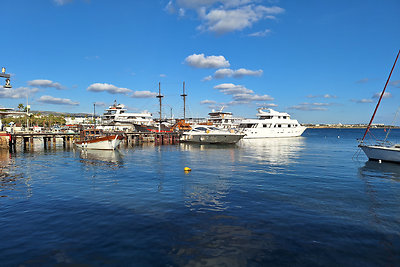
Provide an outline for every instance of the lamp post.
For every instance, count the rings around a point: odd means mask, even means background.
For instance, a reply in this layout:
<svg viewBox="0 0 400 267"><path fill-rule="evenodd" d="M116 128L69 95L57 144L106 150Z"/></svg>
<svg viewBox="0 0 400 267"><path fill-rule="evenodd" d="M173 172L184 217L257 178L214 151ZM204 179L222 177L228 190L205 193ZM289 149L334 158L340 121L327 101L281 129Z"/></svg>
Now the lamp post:
<svg viewBox="0 0 400 267"><path fill-rule="evenodd" d="M5 67L2 67L0 75L0 77L5 78L6 78L6 82L4 86L2 87L7 88L12 88L12 87L10 83L10 74L6 74L6 70Z"/></svg>

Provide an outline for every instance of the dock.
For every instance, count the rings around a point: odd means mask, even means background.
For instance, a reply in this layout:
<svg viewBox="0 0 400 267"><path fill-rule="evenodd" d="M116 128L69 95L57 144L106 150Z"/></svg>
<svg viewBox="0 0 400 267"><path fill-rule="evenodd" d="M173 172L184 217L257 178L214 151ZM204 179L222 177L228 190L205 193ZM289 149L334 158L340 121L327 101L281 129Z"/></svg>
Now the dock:
<svg viewBox="0 0 400 267"><path fill-rule="evenodd" d="M9 149L10 152L16 152L21 150L33 150L36 142L42 143L44 149L56 148L54 147L62 141L62 147L64 148L71 147L76 139L78 139L80 135L79 133L50 133L16 132L18 133L0 133L0 149ZM123 141L121 145L127 147L132 147L144 143L153 143L156 145L170 145L179 143L180 134L176 132L111 132L108 134L118 134L124 137Z"/></svg>

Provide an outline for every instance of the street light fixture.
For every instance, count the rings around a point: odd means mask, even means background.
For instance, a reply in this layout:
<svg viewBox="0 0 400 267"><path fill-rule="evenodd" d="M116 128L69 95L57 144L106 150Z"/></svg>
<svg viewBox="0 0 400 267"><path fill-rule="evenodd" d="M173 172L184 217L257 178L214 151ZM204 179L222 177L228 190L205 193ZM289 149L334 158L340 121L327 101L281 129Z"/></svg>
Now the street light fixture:
<svg viewBox="0 0 400 267"><path fill-rule="evenodd" d="M0 75L0 77L5 78L6 78L6 82L4 86L2 87L7 88L12 88L12 87L10 83L10 74L6 74L6 70L5 67L2 67Z"/></svg>

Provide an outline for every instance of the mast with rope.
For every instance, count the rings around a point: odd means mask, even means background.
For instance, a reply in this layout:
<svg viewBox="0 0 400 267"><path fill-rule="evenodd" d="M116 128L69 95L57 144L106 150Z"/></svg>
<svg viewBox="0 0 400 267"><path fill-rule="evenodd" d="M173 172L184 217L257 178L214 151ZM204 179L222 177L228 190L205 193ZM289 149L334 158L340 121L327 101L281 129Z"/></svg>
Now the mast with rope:
<svg viewBox="0 0 400 267"><path fill-rule="evenodd" d="M370 128L377 111L378 108L382 99L389 81L395 66L398 58L400 54L400 49L399 51L396 58L385 85L383 91L382 91L379 99L373 114L365 132L363 137L361 141L362 144Z"/></svg>

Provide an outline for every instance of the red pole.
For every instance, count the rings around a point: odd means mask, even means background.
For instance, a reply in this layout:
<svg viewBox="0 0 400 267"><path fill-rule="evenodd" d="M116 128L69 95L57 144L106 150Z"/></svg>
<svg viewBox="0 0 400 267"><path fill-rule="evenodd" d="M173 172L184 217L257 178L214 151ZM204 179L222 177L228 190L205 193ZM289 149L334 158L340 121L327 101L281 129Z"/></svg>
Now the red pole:
<svg viewBox="0 0 400 267"><path fill-rule="evenodd" d="M374 118L381 101L384 94L389 81L395 66L400 53L400 49L399 51L396 58L385 85L375 109L371 119L367 128L361 141L361 143L363 142L365 138L367 133L369 130Z"/></svg>

